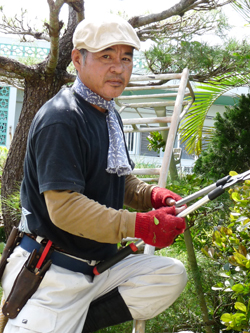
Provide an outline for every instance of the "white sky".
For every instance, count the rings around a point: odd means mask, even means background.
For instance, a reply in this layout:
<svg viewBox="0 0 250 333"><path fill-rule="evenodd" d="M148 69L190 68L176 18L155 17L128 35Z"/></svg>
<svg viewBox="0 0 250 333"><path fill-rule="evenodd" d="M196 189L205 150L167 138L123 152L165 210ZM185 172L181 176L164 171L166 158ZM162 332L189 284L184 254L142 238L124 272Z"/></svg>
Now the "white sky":
<svg viewBox="0 0 250 333"><path fill-rule="evenodd" d="M135 15L141 15L149 13L156 13L168 8L179 2L181 0L104 0L85 0L85 14L86 16L95 14L96 12L104 15L112 11L115 15L119 11L126 14L129 18ZM16 14L20 13L20 9L23 8L28 10L28 20L33 21L35 17L38 17L37 24L41 24L40 21L46 18L48 19L49 11L47 0L0 0L0 5L4 7L4 13L11 18L16 12ZM240 15L228 5L224 7L225 14L230 17L229 23L236 27L230 32L230 36L234 36L239 39L245 36L250 36L250 27L243 27L246 23ZM61 17L66 22L67 12L67 5L62 8ZM208 34L201 39L214 40L214 36ZM8 35L1 35L6 37Z"/></svg>
<svg viewBox="0 0 250 333"><path fill-rule="evenodd" d="M99 0L85 0L85 12L86 16L90 14L92 15L97 11L102 14L113 12L113 13L117 13L118 11L125 12L130 16L137 15L147 13L148 11L153 12L157 12L167 8L180 1L178 0L169 0L165 1L161 0ZM12 16L12 15L19 12L21 8L28 8L31 20L34 16L38 16L42 18L48 17L48 5L46 0L0 0L0 5L4 6L5 12Z"/></svg>

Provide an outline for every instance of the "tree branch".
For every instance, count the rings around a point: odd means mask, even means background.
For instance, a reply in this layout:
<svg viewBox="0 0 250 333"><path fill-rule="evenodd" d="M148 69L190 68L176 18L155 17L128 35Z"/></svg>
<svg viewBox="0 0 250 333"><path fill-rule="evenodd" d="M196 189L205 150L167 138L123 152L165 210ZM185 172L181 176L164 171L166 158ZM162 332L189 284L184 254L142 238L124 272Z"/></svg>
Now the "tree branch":
<svg viewBox="0 0 250 333"><path fill-rule="evenodd" d="M168 9L159 13L155 14L148 14L150 15L132 17L129 22L134 28L138 28L152 23L161 21L169 18L175 16L183 16L187 12L191 10L197 10L195 11L201 10L206 11L220 7L224 6L225 4L232 3L234 0L181 0L180 2Z"/></svg>
<svg viewBox="0 0 250 333"><path fill-rule="evenodd" d="M23 76L21 76L12 72L7 71L1 68L0 69L0 77L4 77L12 79L21 79L19 80L23 79Z"/></svg>
<svg viewBox="0 0 250 333"><path fill-rule="evenodd" d="M10 34L17 35L21 36L23 41L27 41L25 37L26 36L31 36L35 38L36 39L50 41L50 40L49 36L44 33L46 32L40 32L31 27L27 21L24 25L25 20L25 16L27 12L26 10L21 9L20 19L16 14L13 18L7 18L5 14L2 14L2 19L0 25L0 32L6 34Z"/></svg>
<svg viewBox="0 0 250 333"><path fill-rule="evenodd" d="M58 63L57 68L58 69L66 70L71 61L71 53L73 46L72 40L72 36L78 22L77 18L77 14L73 7L69 5L69 11L67 27L64 34L61 38L59 44L59 59Z"/></svg>
<svg viewBox="0 0 250 333"><path fill-rule="evenodd" d="M66 70L61 76L62 80L63 82L64 80L64 84L73 83L75 81L76 77L76 75L68 73Z"/></svg>
<svg viewBox="0 0 250 333"><path fill-rule="evenodd" d="M201 35L216 28L217 22L211 21L210 17L202 17L196 13L192 13L182 17L176 17L176 19L154 24L152 24L141 29L137 33L141 41L146 41L147 39L151 39L156 41L162 38L166 39L166 38L174 40L183 40L183 35L187 36L191 36L195 34L197 35Z"/></svg>
<svg viewBox="0 0 250 333"><path fill-rule="evenodd" d="M18 61L14 59L11 59L6 57L0 56L0 69L4 70L6 72L12 73L13 76L14 74L24 79L32 76L33 74L34 76L34 70L28 66L23 64Z"/></svg>
<svg viewBox="0 0 250 333"><path fill-rule="evenodd" d="M84 1L82 0L66 0L65 2L74 9L77 14L77 20L78 22L82 21L85 17L84 8Z"/></svg>
<svg viewBox="0 0 250 333"><path fill-rule="evenodd" d="M1 75L0 73L0 85L4 86L5 85L13 86L14 87L21 90L24 90L24 80L18 80L17 78L17 80L13 78L6 77L5 76L3 80L2 81Z"/></svg>
<svg viewBox="0 0 250 333"><path fill-rule="evenodd" d="M61 8L65 2L65 0L56 0L54 3L54 0L47 0L48 4L49 4L50 14L50 23L45 25L47 28L49 32L50 40L50 51L49 60L47 64L46 69L47 74L53 74L56 68L58 62L59 52L59 39L60 31L63 26L63 22L59 20L59 13L61 9Z"/></svg>

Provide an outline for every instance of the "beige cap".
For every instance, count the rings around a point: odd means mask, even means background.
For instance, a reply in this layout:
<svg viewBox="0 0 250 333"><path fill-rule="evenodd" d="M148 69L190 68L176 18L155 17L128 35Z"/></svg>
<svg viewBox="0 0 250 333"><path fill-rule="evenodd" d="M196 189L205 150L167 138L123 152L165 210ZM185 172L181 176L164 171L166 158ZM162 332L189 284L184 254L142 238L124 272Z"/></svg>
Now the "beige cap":
<svg viewBox="0 0 250 333"><path fill-rule="evenodd" d="M74 48L79 49L85 49L93 53L101 51L113 45L128 45L133 47L139 51L140 45L140 41L133 27L124 19L119 16L115 15L106 15L103 17L95 17L91 19L85 19L78 24L73 35L73 42Z"/></svg>

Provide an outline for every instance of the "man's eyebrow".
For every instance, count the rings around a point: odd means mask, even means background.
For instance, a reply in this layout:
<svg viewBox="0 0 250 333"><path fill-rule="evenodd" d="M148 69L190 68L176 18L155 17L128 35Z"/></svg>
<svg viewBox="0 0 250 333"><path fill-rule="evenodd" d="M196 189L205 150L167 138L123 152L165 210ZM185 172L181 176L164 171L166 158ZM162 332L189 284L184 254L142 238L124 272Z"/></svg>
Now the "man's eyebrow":
<svg viewBox="0 0 250 333"><path fill-rule="evenodd" d="M109 51L115 52L115 49L111 47L109 47L99 52L104 53L106 52ZM124 52L124 56L125 55L133 57L133 51L131 52Z"/></svg>
<svg viewBox="0 0 250 333"><path fill-rule="evenodd" d="M125 52L124 54L128 56L131 56L133 59L133 52Z"/></svg>

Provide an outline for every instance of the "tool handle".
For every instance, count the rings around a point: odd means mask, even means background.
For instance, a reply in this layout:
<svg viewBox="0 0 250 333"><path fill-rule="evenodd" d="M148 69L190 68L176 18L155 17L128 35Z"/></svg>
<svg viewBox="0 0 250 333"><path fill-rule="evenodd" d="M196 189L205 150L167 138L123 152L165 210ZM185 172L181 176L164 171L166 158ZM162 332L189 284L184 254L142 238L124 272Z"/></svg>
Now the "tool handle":
<svg viewBox="0 0 250 333"><path fill-rule="evenodd" d="M96 275L98 275L102 273L112 266L126 257L131 254L137 251L138 250L140 245L144 244L144 242L140 240L140 241L136 243L132 243L127 246L121 250L117 252L114 256L105 261L98 264L94 267L93 272Z"/></svg>

